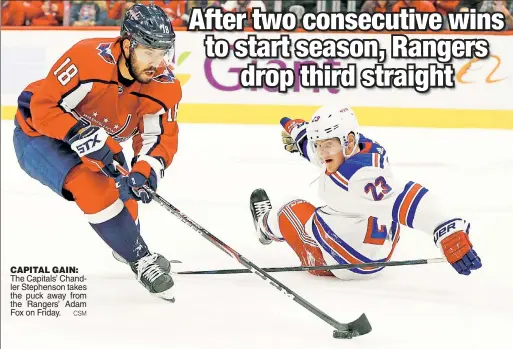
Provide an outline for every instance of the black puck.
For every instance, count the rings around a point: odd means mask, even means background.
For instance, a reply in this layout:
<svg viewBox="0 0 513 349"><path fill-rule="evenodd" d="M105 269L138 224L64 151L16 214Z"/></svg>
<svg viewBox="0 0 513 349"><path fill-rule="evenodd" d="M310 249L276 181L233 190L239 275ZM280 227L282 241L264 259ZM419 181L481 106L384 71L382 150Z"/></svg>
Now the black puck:
<svg viewBox="0 0 513 349"><path fill-rule="evenodd" d="M334 330L333 333L333 337L339 339L350 339L354 336L353 335L350 331L344 331Z"/></svg>

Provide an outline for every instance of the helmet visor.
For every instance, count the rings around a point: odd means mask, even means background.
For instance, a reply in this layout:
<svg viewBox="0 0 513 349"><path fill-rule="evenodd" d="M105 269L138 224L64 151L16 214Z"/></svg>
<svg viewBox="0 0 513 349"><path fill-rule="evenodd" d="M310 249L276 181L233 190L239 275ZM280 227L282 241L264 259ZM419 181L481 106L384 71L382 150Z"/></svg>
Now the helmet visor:
<svg viewBox="0 0 513 349"><path fill-rule="evenodd" d="M338 154L343 149L341 144L339 140L334 138L333 139L323 140L319 140L314 143L313 146L318 156L322 158L322 157L327 156L333 156Z"/></svg>
<svg viewBox="0 0 513 349"><path fill-rule="evenodd" d="M163 66L169 66L172 64L174 56L174 46L169 49L159 49L153 48L139 44L134 50L138 61L142 64L146 66L160 67Z"/></svg>

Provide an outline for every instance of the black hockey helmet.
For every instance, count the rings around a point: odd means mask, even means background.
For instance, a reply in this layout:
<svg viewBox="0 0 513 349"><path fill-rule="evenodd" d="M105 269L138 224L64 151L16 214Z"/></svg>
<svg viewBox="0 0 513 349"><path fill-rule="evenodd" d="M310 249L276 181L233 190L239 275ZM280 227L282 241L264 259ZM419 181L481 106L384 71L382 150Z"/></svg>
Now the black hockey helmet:
<svg viewBox="0 0 513 349"><path fill-rule="evenodd" d="M153 4L147 6L142 4L135 4L127 11L121 26L121 38L130 40L134 49L137 43L154 49L160 49L174 51L175 41L176 36L169 18L161 8Z"/></svg>

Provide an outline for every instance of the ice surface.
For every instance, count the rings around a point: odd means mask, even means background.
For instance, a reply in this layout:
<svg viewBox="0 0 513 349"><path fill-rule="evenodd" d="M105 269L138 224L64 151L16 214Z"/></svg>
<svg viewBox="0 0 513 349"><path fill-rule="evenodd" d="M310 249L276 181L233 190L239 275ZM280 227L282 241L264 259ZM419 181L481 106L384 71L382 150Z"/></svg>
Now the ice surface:
<svg viewBox="0 0 513 349"><path fill-rule="evenodd" d="M378 278L370 281L346 282L299 273L276 273L276 277L315 305L342 322L352 321L365 311L373 327L371 334L350 340L333 339L331 327L288 299L255 275L197 276L176 276L176 304L169 304L149 295L135 280L130 270L112 258L109 249L93 231L75 205L64 201L24 173L18 166L12 144L12 121L2 121L1 177L2 347L10 349L105 348L174 348L248 349L275 348L370 348L374 349L449 348L513 348L513 232L513 133L508 131L364 128L364 134L384 145L398 176L420 182L431 190L446 194L446 200L472 222L472 241L485 267L468 277L458 275L449 265L441 264L389 268ZM319 203L315 195L315 185L309 186L318 173L310 164L282 150L279 126L238 126L181 124L179 151L159 190L160 194L205 228L261 267L298 265L297 258L286 244L260 245L251 234L252 224L248 204L250 191L258 187L266 188L275 206L292 197L301 197ZM10 316L10 267L28 265L71 265L87 276L87 317L74 317L68 313L59 318ZM156 204L150 204L140 208L142 232L151 249L184 263L174 269L240 268L239 264ZM394 260L441 257L429 236L421 232L404 229Z"/></svg>

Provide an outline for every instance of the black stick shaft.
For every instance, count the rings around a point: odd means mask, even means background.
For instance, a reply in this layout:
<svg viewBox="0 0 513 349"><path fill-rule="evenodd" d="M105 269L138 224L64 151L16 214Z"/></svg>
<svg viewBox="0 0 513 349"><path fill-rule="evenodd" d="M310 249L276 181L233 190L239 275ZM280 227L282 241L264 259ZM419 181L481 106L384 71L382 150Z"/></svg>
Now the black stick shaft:
<svg viewBox="0 0 513 349"><path fill-rule="evenodd" d="M348 330L347 324L340 323L307 301L282 283L271 276L220 240L198 224L185 215L164 199L157 194L153 192L154 200L171 213L215 245L223 251L238 261L247 268L248 272L251 272L259 276L287 296L327 323L339 330Z"/></svg>
<svg viewBox="0 0 513 349"><path fill-rule="evenodd" d="M336 320L304 299L285 285L248 260L191 219L147 186L143 187L152 195L153 199L169 212L179 219L230 256L234 258L251 272L257 275L288 297L336 329L333 334L340 338L351 338L357 336L363 335L371 331L371 326L364 313L357 319L349 323L341 323ZM122 166L117 165L118 170L124 175L129 174Z"/></svg>
<svg viewBox="0 0 513 349"><path fill-rule="evenodd" d="M436 258L434 259L424 259L414 260L398 261L380 262L356 264L335 265L319 266L308 266L286 267L278 267L262 268L262 270L268 273L273 272L288 272L299 271L322 270L352 269L354 268L381 267L415 265L446 262L446 260L442 258ZM219 269L217 270L208 270L184 271L176 272L176 274L187 275L200 275L207 274L211 275L213 274L217 275L228 274L244 274L252 272L247 269Z"/></svg>

